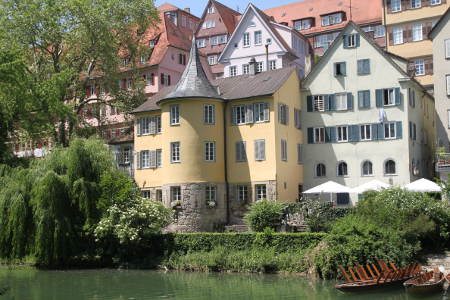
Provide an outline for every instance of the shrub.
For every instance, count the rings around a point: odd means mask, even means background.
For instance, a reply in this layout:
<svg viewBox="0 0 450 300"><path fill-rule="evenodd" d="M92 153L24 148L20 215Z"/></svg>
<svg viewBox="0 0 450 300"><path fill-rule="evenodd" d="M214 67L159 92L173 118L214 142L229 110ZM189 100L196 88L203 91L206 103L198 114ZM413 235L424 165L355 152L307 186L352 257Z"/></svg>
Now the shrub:
<svg viewBox="0 0 450 300"><path fill-rule="evenodd" d="M259 201L251 205L248 213L244 217L245 222L248 224L253 231L259 232L263 231L263 230L268 227L276 230L276 227L281 225L283 214L283 206L281 203L262 200L264 201Z"/></svg>

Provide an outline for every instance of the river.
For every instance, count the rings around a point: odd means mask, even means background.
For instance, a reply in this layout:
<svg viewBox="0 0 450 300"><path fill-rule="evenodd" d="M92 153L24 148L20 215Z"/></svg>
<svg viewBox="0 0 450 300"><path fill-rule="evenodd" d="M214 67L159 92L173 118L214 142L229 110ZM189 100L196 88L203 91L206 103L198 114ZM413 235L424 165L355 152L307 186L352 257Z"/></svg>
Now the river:
<svg viewBox="0 0 450 300"><path fill-rule="evenodd" d="M169 299L193 299L197 300L206 299L231 300L246 299L309 299L315 300L330 299L370 300L389 299L395 300L418 299L449 299L444 295L437 295L430 297L413 298L407 295L402 288L383 292L359 295L346 295L334 290L335 281L314 280L292 276L268 275L169 272L130 270L99 270L41 271L30 268L0 268L0 290L5 287L9 288L0 300L88 300Z"/></svg>

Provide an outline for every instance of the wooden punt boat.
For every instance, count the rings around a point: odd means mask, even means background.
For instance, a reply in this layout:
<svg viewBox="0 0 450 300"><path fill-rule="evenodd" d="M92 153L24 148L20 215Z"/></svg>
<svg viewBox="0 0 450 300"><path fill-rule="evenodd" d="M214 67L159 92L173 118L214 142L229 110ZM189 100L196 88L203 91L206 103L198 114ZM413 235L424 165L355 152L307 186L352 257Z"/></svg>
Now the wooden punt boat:
<svg viewBox="0 0 450 300"><path fill-rule="evenodd" d="M438 270L440 269L435 268L434 271L430 271L419 275L404 282L405 287L407 292L417 294L431 294L436 293L443 292L443 286L446 278L443 273Z"/></svg>
<svg viewBox="0 0 450 300"><path fill-rule="evenodd" d="M344 292L358 292L374 290L376 289L400 286L407 280L412 278L420 274L422 269L418 264L412 264L403 268L398 269L393 263L389 263L389 267L384 261L380 260L378 262L378 267L374 264L368 264L364 266L357 265L348 269L348 273L341 265L339 268L346 281L346 283L335 285L335 288Z"/></svg>

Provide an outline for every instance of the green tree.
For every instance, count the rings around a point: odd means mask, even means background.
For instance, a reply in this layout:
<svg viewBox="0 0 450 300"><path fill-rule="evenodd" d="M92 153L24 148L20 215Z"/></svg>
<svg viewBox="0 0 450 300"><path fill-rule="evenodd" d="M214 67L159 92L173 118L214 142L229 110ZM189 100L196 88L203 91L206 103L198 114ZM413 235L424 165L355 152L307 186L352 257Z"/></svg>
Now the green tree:
<svg viewBox="0 0 450 300"><path fill-rule="evenodd" d="M117 85L120 64L119 53L130 57L132 63L137 61L141 54L148 53L149 49L142 41L147 29L158 21L158 14L152 0L110 0L88 1L66 0L5 0L0 3L0 49L18 50L23 58L18 72L27 72L30 80L40 87L35 94L35 99L42 107L43 111L50 112L51 117L57 116L58 125L51 128L56 141L63 145L68 145L68 136L72 134L76 121L75 115L92 101L105 102L104 98L87 99L85 91L94 79L97 85L101 85L115 100L111 105L120 106L125 112L145 99L141 88L137 85L133 91L120 91ZM9 107L21 99L25 90L18 87L7 92L6 102L6 114L15 115ZM7 64L18 60L14 57L3 57ZM26 79L19 87L28 87L29 83ZM70 110L70 114L59 104L65 104ZM0 115L5 113L0 110ZM0 53L0 65L2 58Z"/></svg>
<svg viewBox="0 0 450 300"><path fill-rule="evenodd" d="M283 211L284 207L281 203L264 200L255 203L250 206L249 211L244 217L245 222L248 224L253 231L260 232L264 231L264 229L269 228L276 229L276 227L281 225L283 215Z"/></svg>

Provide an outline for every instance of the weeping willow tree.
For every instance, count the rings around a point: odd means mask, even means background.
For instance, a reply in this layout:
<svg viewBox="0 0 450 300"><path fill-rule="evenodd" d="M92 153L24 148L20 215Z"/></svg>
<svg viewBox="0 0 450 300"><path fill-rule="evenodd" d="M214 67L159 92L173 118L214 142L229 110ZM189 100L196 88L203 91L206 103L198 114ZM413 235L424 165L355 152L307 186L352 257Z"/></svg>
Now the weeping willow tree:
<svg viewBox="0 0 450 300"><path fill-rule="evenodd" d="M92 139L75 139L68 148L55 149L52 153L43 159L35 162L27 169L11 169L3 168L0 177L0 237L0 257L8 260L21 259L28 255L35 257L37 264L48 266L56 266L65 264L69 258L80 254L89 247L89 240L93 225L97 224L108 204L101 203L104 193L103 188L99 183L103 175L117 172L112 155L100 140Z"/></svg>

